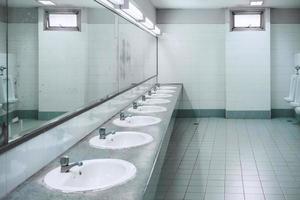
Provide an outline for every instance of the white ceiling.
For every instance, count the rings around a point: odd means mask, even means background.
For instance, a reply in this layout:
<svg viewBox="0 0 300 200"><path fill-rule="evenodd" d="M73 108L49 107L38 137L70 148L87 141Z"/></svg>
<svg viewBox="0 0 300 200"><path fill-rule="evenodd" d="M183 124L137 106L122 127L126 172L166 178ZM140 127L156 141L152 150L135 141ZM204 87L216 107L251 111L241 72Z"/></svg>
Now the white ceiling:
<svg viewBox="0 0 300 200"><path fill-rule="evenodd" d="M249 6L249 1L251 0L150 0L156 8L175 9L194 9L201 8L199 9L212 8L218 8L239 7L244 7ZM300 0L264 0L264 7L281 8L300 8Z"/></svg>
<svg viewBox="0 0 300 200"><path fill-rule="evenodd" d="M91 7L89 8L97 7L97 8L101 7L100 5L93 0L50 0L56 4L56 7ZM9 0L8 3L9 7L42 7L43 5L39 3L35 0Z"/></svg>

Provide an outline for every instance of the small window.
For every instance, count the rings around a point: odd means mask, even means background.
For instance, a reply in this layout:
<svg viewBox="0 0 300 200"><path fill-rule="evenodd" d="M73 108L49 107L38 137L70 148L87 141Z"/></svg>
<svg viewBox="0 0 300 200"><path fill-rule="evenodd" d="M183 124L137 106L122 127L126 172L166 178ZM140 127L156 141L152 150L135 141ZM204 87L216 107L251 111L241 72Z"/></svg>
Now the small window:
<svg viewBox="0 0 300 200"><path fill-rule="evenodd" d="M80 31L80 25L81 25L80 21L81 19L80 14L81 14L80 10L46 10L45 13L44 26L44 30L57 31Z"/></svg>
<svg viewBox="0 0 300 200"><path fill-rule="evenodd" d="M264 30L264 12L262 11L232 11L231 14L231 30L234 31L243 31L247 30L258 31Z"/></svg>

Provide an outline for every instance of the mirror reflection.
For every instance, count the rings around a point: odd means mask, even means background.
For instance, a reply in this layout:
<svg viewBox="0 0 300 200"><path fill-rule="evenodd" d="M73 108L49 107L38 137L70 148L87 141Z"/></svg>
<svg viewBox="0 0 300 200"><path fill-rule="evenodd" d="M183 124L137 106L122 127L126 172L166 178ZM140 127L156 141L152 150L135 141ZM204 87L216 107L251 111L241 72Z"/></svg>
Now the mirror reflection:
<svg viewBox="0 0 300 200"><path fill-rule="evenodd" d="M1 4L0 21L0 87L1 125L4 132L0 134L0 146L5 140L4 134L12 141L20 138L36 129L41 127L60 116L67 115L107 97L122 91L155 75L156 75L156 38L148 33L92 0L53 0L55 5L45 6L35 0L8 0L7 19L4 10L4 0L0 0ZM114 104L121 105L131 99L135 98L139 95L131 92L111 102L112 108Z"/></svg>
<svg viewBox="0 0 300 200"><path fill-rule="evenodd" d="M2 95L2 102L7 98L9 110L9 139L13 140L22 136L25 131L29 131L38 127L50 120L63 114L77 109L118 91L118 79L116 61L117 54L116 49L115 20L116 16L109 11L93 1L84 1L68 2L60 1L55 6L43 8L36 0L14 0L9 2L8 7L9 14L8 19L8 71L4 70L4 79L7 79L8 96Z"/></svg>
<svg viewBox="0 0 300 200"><path fill-rule="evenodd" d="M7 16L6 9L6 0L0 0L0 73L1 71L0 76L1 77L0 82L1 89L0 93L3 95L6 94L6 90L4 87L6 74L4 74L4 69L6 68L7 64L7 53L6 42L7 22L6 24L7 20L6 14ZM5 103L5 99L1 98L0 107L1 118L0 123L1 128L0 129L0 146L5 142L5 138L6 136L4 134L3 127L5 127L5 123L7 119L6 116L7 111L6 113Z"/></svg>
<svg viewBox="0 0 300 200"><path fill-rule="evenodd" d="M156 38L142 30L136 27L135 25L120 17L119 18L119 57L120 63L119 84L120 89L127 88L130 84L134 83L138 83L156 74Z"/></svg>

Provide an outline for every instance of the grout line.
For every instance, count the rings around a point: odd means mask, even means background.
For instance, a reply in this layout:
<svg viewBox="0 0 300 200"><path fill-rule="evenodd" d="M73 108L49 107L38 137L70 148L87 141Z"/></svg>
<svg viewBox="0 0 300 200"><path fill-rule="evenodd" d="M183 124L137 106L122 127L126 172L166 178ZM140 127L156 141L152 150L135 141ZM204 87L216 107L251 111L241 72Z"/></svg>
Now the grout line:
<svg viewBox="0 0 300 200"><path fill-rule="evenodd" d="M182 163L182 159L183 160L189 146L189 145L192 141L192 136L190 141L191 142L189 142L184 151L184 154L183 154L179 164L176 170L175 174L177 174L179 168L181 163ZM168 188L164 198L163 198L164 200L169 192L170 187L174 184L172 184L174 181L174 179L172 180L170 185L168 185ZM194 124L193 123L189 123L189 124L183 132L184 132L184 133L183 137L187 132L187 131L190 126L194 126L190 124ZM193 135L194 135L197 128L192 132L194 132Z"/></svg>
<svg viewBox="0 0 300 200"><path fill-rule="evenodd" d="M245 200L246 200L245 189L243 174L243 168L241 158L241 145L240 140L241 142L240 138L240 135L238 131L237 130L237 125L235 122L235 132L237 136L238 142L239 159L240 163L241 177L241 178L243 190L243 195ZM233 120L237 122L239 120Z"/></svg>
<svg viewBox="0 0 300 200"><path fill-rule="evenodd" d="M194 170L195 172L195 166L197 165L197 161L199 156L200 150L200 146L202 145L199 145L199 149L196 157L196 162L195 160L194 166L192 170L191 175L192 177ZM208 123L206 123L206 128L205 126L204 134L202 136L200 144L202 144L205 134L206 131L208 127ZM187 191L190 185L191 181L192 178L190 177L187 187L186 191L185 192L184 199L187 193ZM196 130L195 133L197 130L197 134L199 134L198 131L201 121L202 120L200 120Z"/></svg>
<svg viewBox="0 0 300 200"><path fill-rule="evenodd" d="M247 137L250 139L248 140L251 147L251 151L253 156L253 160L254 158L256 168L258 175L259 180L263 194L265 200L266 200L266 198L263 186L262 187L262 182L260 177L260 173L257 166L257 163L253 149L253 146L250 135L249 134L249 128L248 126L249 120L245 120L245 122Z"/></svg>

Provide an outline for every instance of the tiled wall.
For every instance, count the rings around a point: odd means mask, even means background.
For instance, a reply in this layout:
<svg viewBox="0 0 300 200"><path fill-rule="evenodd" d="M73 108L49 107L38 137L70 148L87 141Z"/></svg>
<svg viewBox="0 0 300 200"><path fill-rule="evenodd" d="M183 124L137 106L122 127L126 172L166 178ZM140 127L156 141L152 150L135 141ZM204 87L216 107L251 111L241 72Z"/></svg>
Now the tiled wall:
<svg viewBox="0 0 300 200"><path fill-rule="evenodd" d="M116 18L113 14L104 9L88 9L88 65L87 81L86 90L87 91L86 102L90 102L96 99L102 98L106 95L118 91L118 81L117 58L117 45Z"/></svg>
<svg viewBox="0 0 300 200"><path fill-rule="evenodd" d="M90 110L85 113L78 116L57 127L54 128L18 146L7 152L0 155L0 198L4 196L20 184L58 156L102 124L112 116L116 114L133 100L128 98L129 100L119 105L111 105L110 101ZM142 85L148 87L155 83L155 77ZM128 91L125 95L131 94L132 91ZM139 90L141 95L142 92Z"/></svg>
<svg viewBox="0 0 300 200"><path fill-rule="evenodd" d="M273 9L272 11L274 19L271 22L271 58L272 92L272 108L287 109L291 108L288 103L283 100L283 97L287 96L290 82L291 75L295 73L294 66L294 53L300 53L300 9L286 9L288 10L280 9Z"/></svg>
<svg viewBox="0 0 300 200"><path fill-rule="evenodd" d="M224 52L225 46L225 33L224 24L175 24L160 24L164 34L159 40L159 82L165 83L172 82L176 82L183 83L184 88L182 109L224 109L225 105L225 79L224 75L225 71L225 56Z"/></svg>
<svg viewBox="0 0 300 200"><path fill-rule="evenodd" d="M182 109L225 109L226 100L233 102L228 104L228 108L233 109L270 109L270 102L272 102L272 109L289 109L290 107L281 99L288 94L290 76L293 72L293 55L295 51L298 51L300 42L300 28L297 15L290 13L300 13L299 9L292 12L289 8L279 18L280 22L278 22L278 13L273 14L272 17L277 19L277 23L272 22L271 27L268 31L269 36L263 37L253 35L252 39L253 43L247 43L247 46L241 51L240 45L246 45L245 40L240 40L236 39L234 44L233 38L227 34L230 25L225 24L225 12L221 10L157 10L157 22L160 23L164 34L159 40L159 82L182 82L184 85L184 93ZM225 58L227 48L232 56L242 53L244 56L244 60L240 59L240 56L234 57L226 56L231 63L237 63L246 67L240 68L242 72L231 76L237 80L232 82L231 89L227 91L228 97L225 96L225 90L227 83L225 85ZM267 87L258 89L255 97L250 92L242 94L245 96L238 99L233 93L240 93L236 90L251 86L253 91L256 87L250 82L256 82ZM271 64L271 72L264 68L263 77L259 80L252 72L262 72L261 64L264 60L266 66L270 65L266 59L260 55L255 55L256 48L266 56ZM225 49L226 40L231 42L231 50L228 45ZM238 105L237 101L246 106L241 108L237 108ZM251 58L247 59L247 55L251 55L256 58ZM252 48L252 54L249 50L249 44ZM257 41L263 41L263 46ZM265 43L270 41L270 45L265 45ZM268 48L269 52L261 48ZM259 101L264 98L264 102ZM271 76L271 84L269 79Z"/></svg>
<svg viewBox="0 0 300 200"><path fill-rule="evenodd" d="M129 86L133 83L138 83L145 79L150 77L156 74L156 68L151 66L156 66L156 39L150 35L139 29L136 29L135 25L129 23L123 19L119 18L119 32L118 36L119 42L119 88L121 89L125 88Z"/></svg>
<svg viewBox="0 0 300 200"><path fill-rule="evenodd" d="M8 41L9 47L8 45L9 58L8 63L9 73L12 77L15 82L15 91L19 100L17 106L13 109L22 110L37 110L38 106L38 41L38 37L37 22L26 23L18 21L9 22L8 29L9 34ZM37 9L32 9L32 12L37 12Z"/></svg>
<svg viewBox="0 0 300 200"><path fill-rule="evenodd" d="M270 70L270 13L269 9L266 9L265 14L265 31L229 31L230 23L230 11L226 10L226 24L225 61L226 75L225 73L226 85L226 111L271 111L271 85L270 81L271 77Z"/></svg>
<svg viewBox="0 0 300 200"><path fill-rule="evenodd" d="M58 32L54 31L43 31L43 9L39 8L39 20L38 24L39 36L39 72L38 76L39 88L39 111L71 111L85 104L85 100L87 77L87 67L88 60L87 51L88 47L87 38L88 33L86 19L86 10L82 8L81 19L82 17L81 32L69 31ZM65 87L60 87L61 84Z"/></svg>

